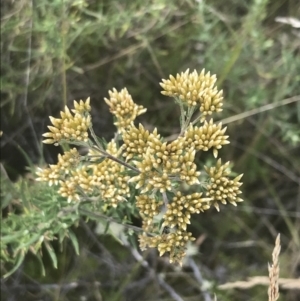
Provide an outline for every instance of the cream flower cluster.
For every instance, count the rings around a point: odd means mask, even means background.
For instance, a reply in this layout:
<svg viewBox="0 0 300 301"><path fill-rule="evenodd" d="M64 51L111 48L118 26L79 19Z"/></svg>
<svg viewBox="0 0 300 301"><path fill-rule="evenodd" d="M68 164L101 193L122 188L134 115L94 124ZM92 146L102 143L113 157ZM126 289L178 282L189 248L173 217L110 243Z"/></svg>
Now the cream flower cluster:
<svg viewBox="0 0 300 301"><path fill-rule="evenodd" d="M116 162L106 158L100 163L94 163L89 166L92 171L92 178L91 182L95 190L100 197L108 204L115 208L117 207L118 203L125 201L130 195L130 189L127 182L129 181L130 177L126 173L126 168ZM111 141L107 146L107 152L112 155L118 155L119 152L116 145L115 141Z"/></svg>
<svg viewBox="0 0 300 301"><path fill-rule="evenodd" d="M170 263L182 263L182 260L185 255L185 250L186 246L189 241L194 241L195 239L190 232L178 230L175 232L165 233L161 234L151 237L144 235L139 235L140 248L145 251L148 247L153 248L157 248L161 257L166 253L169 253L170 259Z"/></svg>
<svg viewBox="0 0 300 301"><path fill-rule="evenodd" d="M185 139L184 144L185 147L192 146L197 150L207 151L212 148L215 159L218 155L218 149L222 149L222 146L231 143L226 139L230 136L224 135L226 128L222 128L222 122L217 125L213 123L213 118L209 122L205 121L203 126L199 127L194 126L190 125L184 134Z"/></svg>
<svg viewBox="0 0 300 301"><path fill-rule="evenodd" d="M193 214L200 214L213 206L219 211L219 204L235 204L242 201L240 197L241 175L232 179L230 175L229 162L223 164L219 158L214 166L200 168L196 159L197 153L211 150L216 159L219 155L218 151L229 142L225 127L220 123L216 124L213 119L206 120L207 116L222 111L223 93L215 87L216 76L202 70L199 74L195 71L191 73L187 70L160 83L163 89L162 94L175 98L181 109L181 132L174 140L167 142L158 132L156 128L151 132L142 125L134 126L135 118L147 111L144 107L135 103L126 89L109 91L109 98L104 99L115 118L115 124L119 130L117 136L107 144L97 138L92 128L90 112L90 99L74 103L74 109L65 108L59 119L50 117L53 126L48 127L50 131L43 136L48 138L42 142L58 144L64 142L72 143L88 149L87 155L80 155L78 150L74 148L58 156L58 163L37 171L37 180L58 186L58 192L70 202L80 202L88 198L107 205L98 208L109 206L118 210L118 205L122 203L138 210L142 220L143 234L139 235L140 248L156 247L161 256L169 252L171 262L182 263L187 242L195 240L188 230ZM199 109L197 118L192 120L195 109ZM186 193L182 192L184 186Z"/></svg>
<svg viewBox="0 0 300 301"><path fill-rule="evenodd" d="M161 87L164 89L161 93L164 95L177 98L181 101L186 105L190 107L195 107L199 106L201 112L203 116L202 121L208 115L210 115L214 112L218 112L222 111L223 99L223 91L218 91L218 89L214 86L217 80L215 75L210 75L210 72L206 73L204 68L199 75L195 69L191 74L188 68L186 71L176 75L175 77L170 74L169 79L162 79Z"/></svg>
<svg viewBox="0 0 300 301"><path fill-rule="evenodd" d="M172 143L162 142L158 136L150 134L147 141L144 153L139 156L141 160L133 160L132 162L140 172L139 174L131 178L129 182L137 182L135 188L138 189L142 188L141 193L144 193L156 189L162 193L167 190L172 191L172 177L177 178L185 182L189 185L197 184L199 183L198 178L200 174L194 161L195 155L195 150L192 148L186 150L182 148L183 145L181 139L172 141Z"/></svg>
<svg viewBox="0 0 300 301"><path fill-rule="evenodd" d="M85 101L87 102L80 101L80 103L74 101L74 105L75 109L72 110L73 114L72 114L67 106L65 107L65 111L60 113L61 117L60 119L50 116L50 119L53 126L48 126L49 132L42 135L48 139L43 140L43 143L50 144L59 142L65 140L69 142L76 141L88 141L88 130L91 125L91 116L87 113L91 110L90 103L90 97Z"/></svg>
<svg viewBox="0 0 300 301"><path fill-rule="evenodd" d="M43 169L39 168L37 172L38 178L35 179L38 181L43 181L48 182L51 187L53 184L57 185L59 181L59 179L64 178L65 174L68 174L73 168L73 167L78 165L80 161L80 156L76 148L74 148L69 151L66 151L63 155L59 154L58 157L58 163L55 165L49 165L49 168Z"/></svg>
<svg viewBox="0 0 300 301"><path fill-rule="evenodd" d="M126 88L122 89L119 93L115 88L109 92L110 99L104 98L105 102L109 105L110 111L116 118L115 124L118 128L119 131L121 131L128 126L133 124L133 122L136 118L138 116L146 112L146 108L143 107L134 103L131 96L128 92Z"/></svg>
<svg viewBox="0 0 300 301"><path fill-rule="evenodd" d="M219 212L219 202L223 204L227 204L227 201L236 207L237 203L243 201L238 195L242 193L239 187L243 184L239 181L242 178L243 174L236 177L232 180L228 177L230 174L229 166L230 162L226 162L223 166L220 158L217 162L216 166L210 167L210 168L205 166L205 169L210 178L210 182L207 186L207 190L206 195L211 198L210 204L214 206Z"/></svg>

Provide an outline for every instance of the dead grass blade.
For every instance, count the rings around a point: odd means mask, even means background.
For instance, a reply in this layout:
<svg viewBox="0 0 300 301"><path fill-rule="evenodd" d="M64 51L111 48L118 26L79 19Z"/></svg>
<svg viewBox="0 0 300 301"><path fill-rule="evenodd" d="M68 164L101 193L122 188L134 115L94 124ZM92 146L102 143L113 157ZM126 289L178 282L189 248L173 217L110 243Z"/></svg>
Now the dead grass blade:
<svg viewBox="0 0 300 301"><path fill-rule="evenodd" d="M269 276L269 284L268 293L269 301L276 301L279 297L279 287L278 283L279 275L279 256L281 248L280 241L280 234L278 234L275 242L275 246L272 255L272 264L268 264Z"/></svg>

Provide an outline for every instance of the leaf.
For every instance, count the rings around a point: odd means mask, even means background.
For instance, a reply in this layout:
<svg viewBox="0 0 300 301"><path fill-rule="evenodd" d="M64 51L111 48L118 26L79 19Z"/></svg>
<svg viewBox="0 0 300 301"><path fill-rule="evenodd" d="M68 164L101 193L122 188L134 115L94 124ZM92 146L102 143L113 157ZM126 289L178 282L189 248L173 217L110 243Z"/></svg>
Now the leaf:
<svg viewBox="0 0 300 301"><path fill-rule="evenodd" d="M73 233L70 229L68 234L74 248L77 255L79 255L79 246L77 238L74 233Z"/></svg>
<svg viewBox="0 0 300 301"><path fill-rule="evenodd" d="M34 164L33 163L31 159L27 154L25 150L19 145L18 146L18 150L22 153L30 168L30 170L35 170Z"/></svg>
<svg viewBox="0 0 300 301"><path fill-rule="evenodd" d="M23 203L25 208L29 210L30 208L30 204L27 198L25 193L28 189L27 190L27 185L26 181L21 181L21 185L20 194L22 198L22 203Z"/></svg>
<svg viewBox="0 0 300 301"><path fill-rule="evenodd" d="M40 233L36 233L31 236L28 237L30 239L27 239L18 246L17 250L22 249L27 249L34 244L40 240L41 236L43 236L42 232L38 232ZM26 237L29 233L31 234L28 230L26 230L23 232L26 233ZM29 232L27 234L25 231Z"/></svg>
<svg viewBox="0 0 300 301"><path fill-rule="evenodd" d="M45 270L45 268L40 254L38 253L37 252L36 256L39 262L40 263L42 276L45 276L46 275Z"/></svg>
<svg viewBox="0 0 300 301"><path fill-rule="evenodd" d="M16 240L23 238L26 235L28 235L28 230L22 230L17 232L16 233L16 230L14 234L5 235L4 237L3 232L1 238L1 243L4 244L8 244L15 241Z"/></svg>
<svg viewBox="0 0 300 301"><path fill-rule="evenodd" d="M22 250L19 254L19 256L18 256L16 265L14 266L12 270L11 270L2 277L5 278L6 278L13 274L20 266L21 265L23 261L25 256L25 252Z"/></svg>
<svg viewBox="0 0 300 301"><path fill-rule="evenodd" d="M107 233L109 229L110 223L108 220L106 223L106 225L103 233L106 234Z"/></svg>
<svg viewBox="0 0 300 301"><path fill-rule="evenodd" d="M57 258L55 253L52 247L49 243L45 242L45 246L47 250L49 255L51 258L53 265L53 267L57 269Z"/></svg>

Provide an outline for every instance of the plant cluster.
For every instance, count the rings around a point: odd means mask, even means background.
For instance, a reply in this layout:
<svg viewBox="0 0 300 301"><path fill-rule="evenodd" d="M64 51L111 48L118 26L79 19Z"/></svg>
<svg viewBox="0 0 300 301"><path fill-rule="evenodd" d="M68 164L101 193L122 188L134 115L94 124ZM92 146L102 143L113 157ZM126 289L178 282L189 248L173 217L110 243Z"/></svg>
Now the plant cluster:
<svg viewBox="0 0 300 301"><path fill-rule="evenodd" d="M188 70L163 80L160 84L163 89L162 94L173 97L180 108L180 118L181 130L177 138L167 142L156 130L150 131L144 128L143 125L135 126L134 121L137 116L146 112L145 108L134 103L127 89L109 91L109 98L104 98L115 118L115 124L118 130L116 135L108 144L101 140L94 133L90 111L90 99L78 102L74 101L74 109L70 111L66 106L60 118L49 117L53 125L48 127L50 131L44 134L44 143L69 144L85 147L88 151L81 155L75 147L59 156L57 165L50 165L49 168L39 170L37 180L57 185L59 194L68 199L69 203L80 203L86 200L105 205L101 207L105 214L105 208L111 207L117 210L121 203L131 202L138 209L143 222L143 232L139 237L141 250L151 247L157 248L161 256L168 252L170 256L170 262L181 263L184 256L187 242L196 240L186 228L191 222L191 215L200 213L214 206L218 211L220 202L224 204L228 202L234 205L243 200L239 197L242 175L230 179L229 162L223 164L219 158L215 166L209 167L204 166L203 171L197 166L195 158L198 152L212 150L214 157L218 158L218 150L229 143L225 128L221 123L217 124L212 119L206 120L213 113L222 111L222 92L215 87L216 76L209 73ZM183 185L188 185L193 193L184 193Z"/></svg>

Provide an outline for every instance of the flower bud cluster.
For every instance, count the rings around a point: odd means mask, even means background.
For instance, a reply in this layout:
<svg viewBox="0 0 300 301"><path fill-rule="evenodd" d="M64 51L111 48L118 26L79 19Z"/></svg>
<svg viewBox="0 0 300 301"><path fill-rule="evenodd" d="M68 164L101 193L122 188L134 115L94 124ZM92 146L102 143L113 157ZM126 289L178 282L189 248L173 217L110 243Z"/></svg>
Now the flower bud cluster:
<svg viewBox="0 0 300 301"><path fill-rule="evenodd" d="M91 125L91 116L87 113L90 109L90 98L88 98L85 103L82 101L78 103L74 101L75 107L76 108L72 110L74 114L71 113L67 106L65 107L65 111L60 113L61 119L50 116L50 119L53 126L48 126L49 132L42 135L48 139L43 140L43 143L50 144L54 143L56 144L63 140L70 142L79 141L88 141L88 130Z"/></svg>
<svg viewBox="0 0 300 301"><path fill-rule="evenodd" d="M128 183L127 183L131 177L126 174L126 168L114 161L106 157L101 163L94 163L89 166L92 171L92 178L91 182L97 194L100 195L101 199L113 207L116 208L119 202L126 200L126 198L130 196L130 189ZM112 155L117 155L119 151L118 150L115 141L111 141L107 146L107 152Z"/></svg>
<svg viewBox="0 0 300 301"><path fill-rule="evenodd" d="M239 180L243 177L243 173L232 180L230 180L228 176L229 176L230 172L228 168L230 163L228 162L222 165L221 159L219 159L216 166L209 168L205 166L205 169L210 178L210 182L207 186L206 196L212 199L209 205L213 205L219 212L219 201L223 204L227 204L227 201L232 204L236 206L236 202L242 202L243 200L237 195L241 194L239 187L243 184Z"/></svg>
<svg viewBox="0 0 300 301"><path fill-rule="evenodd" d="M199 213L210 208L209 203L212 199L208 198L202 198L202 193L195 193L188 195L182 195L180 191L178 191L170 203L167 204L166 211L163 215L163 219L164 221L161 227L163 229L169 229L170 233L159 234L153 237L144 234L139 237L140 245L142 249L149 247L153 247L157 248L161 257L165 252L170 252L170 262L174 262L181 263L183 258L185 255L185 247L187 242L195 240L190 232L186 232L187 226L190 222L191 214ZM144 220L143 229L146 231L155 231L155 227L153 221L153 217L158 214L161 210L163 202L161 201L158 202L154 199L146 195L136 197L137 201L137 206L140 210L142 216Z"/></svg>
<svg viewBox="0 0 300 301"><path fill-rule="evenodd" d="M198 127L190 125L186 131L184 135L185 140L183 145L186 147L192 146L198 151L200 150L207 151L213 147L213 152L215 159L218 154L218 149L222 149L222 146L231 143L226 139L230 136L224 135L227 127L222 129L222 122L217 125L213 123L213 118L209 122L205 121L202 127Z"/></svg>
<svg viewBox="0 0 300 301"><path fill-rule="evenodd" d="M59 183L60 187L58 191L61 195L62 196L67 198L68 202L75 201L80 201L81 190L82 191L86 194L93 193L92 177L89 172L87 167L83 166L82 167L71 171L71 173L68 178L65 179L67 180L60 180Z"/></svg>
<svg viewBox="0 0 300 301"><path fill-rule="evenodd" d="M124 131L122 135L122 138L124 143L122 149L124 150L123 155L127 161L131 159L135 156L141 157L139 156L141 156L147 151L149 135L150 135L149 131L144 129L144 128L140 123L138 128L137 128L133 125L128 128L128 130ZM159 139L159 135L157 134L157 130L155 129L151 135L151 137L154 137Z"/></svg>
<svg viewBox="0 0 300 301"><path fill-rule="evenodd" d="M55 165L49 165L49 168L43 169L39 169L36 173L38 176L37 181L41 181L48 182L50 186L54 184L57 185L59 181L60 178L64 178L64 175L69 173L69 171L73 169L72 168L78 164L79 164L80 158L79 154L76 148L74 148L69 151L65 152L63 155L59 154L58 157L58 163Z"/></svg>
<svg viewBox="0 0 300 301"><path fill-rule="evenodd" d="M144 193L155 189L161 192L170 191L172 190L172 178L175 179L176 177L190 185L199 183L198 178L200 174L194 161L195 155L195 150L192 148L186 150L182 149L183 144L181 139L175 140L170 143L162 142L158 136L150 134L146 145L147 147L145 153L141 156L140 160L132 160L133 164L136 166L140 173L136 176L132 177L129 182L137 182L135 189L143 188L141 192Z"/></svg>
<svg viewBox="0 0 300 301"><path fill-rule="evenodd" d="M146 108L140 105L134 103L131 96L126 88L122 89L119 93L115 88L109 92L110 99L103 98L110 108L110 112L115 116L117 120L114 124L117 126L119 131L121 131L125 128L133 124L133 122L136 118L138 116L146 112Z"/></svg>
<svg viewBox="0 0 300 301"><path fill-rule="evenodd" d="M147 247L153 248L157 248L161 257L166 253L170 253L170 263L177 263L181 264L182 260L185 255L185 248L188 241L194 241L195 239L190 232L178 230L175 232L165 233L152 237L144 235L140 235L139 238L140 248L143 250L147 249Z"/></svg>
<svg viewBox="0 0 300 301"><path fill-rule="evenodd" d="M199 213L210 208L209 202L211 201L211 198L201 198L202 193L195 193L188 195L182 196L181 192L177 192L177 194L173 197L172 202L167 205L167 210L164 216L164 221L162 227L166 226L172 228L177 227L177 229L186 230L187 226L190 222L191 214Z"/></svg>
<svg viewBox="0 0 300 301"><path fill-rule="evenodd" d="M164 95L176 98L184 104L190 107L194 107L199 106L201 112L203 116L202 121L204 121L205 117L212 114L214 112L218 112L222 111L223 90L219 91L216 87L214 87L216 80L216 75L210 75L210 72L205 74L204 68L199 75L195 69L191 74L188 68L186 71L176 75L176 77L170 75L168 80L162 79L161 87L164 89L161 93Z"/></svg>
<svg viewBox="0 0 300 301"><path fill-rule="evenodd" d="M144 195L138 195L140 196L136 196L136 206L139 210L144 222L143 229L146 231L150 231L152 230L153 218L160 213L163 203L163 201L154 196Z"/></svg>
<svg viewBox="0 0 300 301"><path fill-rule="evenodd" d="M80 100L80 102L78 102L74 100L73 105L74 103L74 109L72 109L72 112L75 114L82 114L82 115L86 112L90 112L91 110L90 102L90 98L89 96L85 102L82 101L84 100Z"/></svg>

